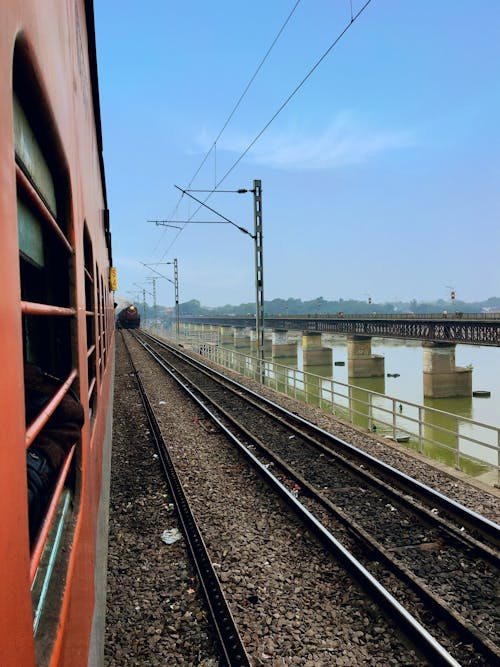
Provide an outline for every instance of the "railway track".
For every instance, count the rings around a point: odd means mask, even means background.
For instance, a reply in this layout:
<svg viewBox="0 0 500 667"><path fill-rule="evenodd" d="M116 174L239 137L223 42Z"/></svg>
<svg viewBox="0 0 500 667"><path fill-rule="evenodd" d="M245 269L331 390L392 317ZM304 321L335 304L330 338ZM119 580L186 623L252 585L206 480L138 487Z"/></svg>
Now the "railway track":
<svg viewBox="0 0 500 667"><path fill-rule="evenodd" d="M361 589L354 585L354 592L346 596L354 600L351 604L361 604L361 608L369 611L376 620L377 632L386 635L394 634L390 645L395 647L394 652L398 657L386 664L437 665L459 665L449 655L392 597L362 568L357 568L357 574L360 579ZM348 551L344 549L311 513L307 512L288 490L281 484L250 454L266 479L266 483L279 492L283 498L295 508L312 533L316 534L343 564L342 570L351 570L354 561ZM323 571L312 590L324 588L324 576L330 576L332 563L323 563ZM392 620L394 627L384 627L384 622L380 617L380 606L390 618L396 616L396 621ZM403 644L408 642L407 637L411 637L411 642L419 648L415 654ZM379 609L369 610L373 598L377 600ZM311 556L311 563L306 561L298 569L307 568L315 562ZM257 595L251 595L248 599L255 604ZM405 627L402 641L400 626ZM317 599L315 604L321 606L323 600ZM234 436L227 432L228 437L235 441ZM251 528L243 530L250 535ZM263 656L266 660L270 657L264 653ZM251 664L262 664L259 660ZM295 530L289 526L285 530ZM347 601L342 596L342 604ZM426 655L426 660L418 656ZM362 588L370 590L368 594ZM270 565L267 559L264 564ZM224 430L223 425L218 426Z"/></svg>
<svg viewBox="0 0 500 667"><path fill-rule="evenodd" d="M234 437L236 432L251 459L258 450L265 455L264 463L254 462L265 476L271 464L281 471L278 476L285 480L280 493L297 512L304 502L323 517L321 524L310 511L305 520L318 537L333 548L328 524L337 531L340 521L346 531L346 542L368 569L410 603L431 631L445 624L444 637L454 635L453 643L459 646L458 658L462 664L493 664L498 658L498 646L491 638L496 636L495 589L498 571L498 555L494 545L497 535L494 525L441 496L403 476L394 483L396 472L353 449L354 461L349 461L346 451L347 443L340 443L326 433L233 382L159 342L141 335L142 343L166 367L187 387L188 382L197 386L196 392L202 402L215 404L217 413L213 418ZM405 613L398 620L414 638L420 633L420 624ZM386 608L392 607L380 584L364 581L363 585L372 588L372 592ZM432 655L433 664L454 664L447 657ZM347 555L336 555L353 567ZM467 531L447 519L467 525ZM301 504L294 496L299 488ZM433 506L425 508L430 496ZM401 591L402 585L412 592ZM446 520L436 513L446 514ZM253 435L257 425L258 437Z"/></svg>
<svg viewBox="0 0 500 667"><path fill-rule="evenodd" d="M197 571L221 651L221 657L229 667L250 667L250 661L242 642L228 604L221 587L199 529L165 442L140 376L137 371L124 336L121 332L140 395L162 467L171 495L174 500L192 561Z"/></svg>

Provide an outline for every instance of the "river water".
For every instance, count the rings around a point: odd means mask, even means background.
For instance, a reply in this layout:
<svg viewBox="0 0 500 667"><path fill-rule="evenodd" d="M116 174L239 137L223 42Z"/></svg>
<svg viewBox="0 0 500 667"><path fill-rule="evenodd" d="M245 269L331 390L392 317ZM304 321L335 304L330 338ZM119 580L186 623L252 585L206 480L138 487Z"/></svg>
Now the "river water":
<svg viewBox="0 0 500 667"><path fill-rule="evenodd" d="M355 415L350 417L356 425L372 430L377 429L379 436L395 432L386 424L392 420L403 433L410 433L412 439L404 445L418 450L419 416L426 424L420 427L424 442L420 441L420 451L449 465L457 467L472 475L481 476L488 482L497 480L490 466L479 465L477 460L497 466L499 461L498 451L470 441L469 437L498 448L499 433L466 421L471 419L500 429L500 350L494 347L457 345L455 354L457 366L472 366L472 390L488 390L492 395L488 398L455 398L437 399L423 398L423 349L420 342L372 338L372 353L385 357L385 378L350 378L348 374L347 343L344 337L324 334L321 345L332 348L332 364L304 367L301 336L291 334L288 338L297 340L297 356L274 360L280 364L360 388L351 391L351 405L354 398ZM321 404L320 391L308 389L304 382L289 378L280 389L289 393L292 386L303 390L303 398L313 404ZM373 396L371 406L367 407L368 395L367 390L422 406L421 411L416 407L400 404L394 419L383 412L384 407L391 410L397 403ZM455 419L424 408L430 408L455 415ZM237 349L242 354L256 354L248 349ZM273 373L269 365L270 385ZM340 409L335 414L346 417ZM387 377L387 374L398 374L398 377ZM270 351L264 356L271 361Z"/></svg>
<svg viewBox="0 0 500 667"><path fill-rule="evenodd" d="M372 354L384 356L385 362L385 376L377 378L350 378L348 374L347 341L345 337L328 334L322 335L322 346L332 348L331 362L323 366L304 366L301 333L289 331L288 340L297 342L297 354L292 357L272 359L270 341L266 341L265 358L265 383L284 392L330 411L364 429L377 432L379 436L397 440L404 447L408 447L481 479L489 484L499 484L500 478L500 351L497 347L465 345L457 345L455 352L456 367L472 367L472 390L490 391L490 397L444 398L425 398L423 392L423 350L421 342L379 338L372 338ZM256 379L255 348L249 346L235 349L234 345L224 343L221 347L223 355L214 360ZM216 342L212 337L198 336L194 341ZM339 391L332 406L332 378L335 391ZM175 337L172 329L169 336Z"/></svg>

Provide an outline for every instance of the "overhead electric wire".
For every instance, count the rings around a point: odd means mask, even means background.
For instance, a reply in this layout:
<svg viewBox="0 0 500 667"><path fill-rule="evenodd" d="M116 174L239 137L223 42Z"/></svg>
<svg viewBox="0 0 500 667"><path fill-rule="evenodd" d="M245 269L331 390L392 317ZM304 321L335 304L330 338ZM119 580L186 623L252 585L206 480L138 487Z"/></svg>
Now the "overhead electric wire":
<svg viewBox="0 0 500 667"><path fill-rule="evenodd" d="M296 0L295 4L263 57L254 73L250 79L230 113L214 141L202 160L199 166L190 180L187 186L189 188L200 171L220 138L227 127L258 74L297 8L302 0ZM182 194L178 200L170 217L170 220L174 218L183 196ZM163 256L166 254L179 235L177 234ZM162 235L153 252L155 252L164 235ZM191 218L194 216L199 209L197 209Z"/></svg>
<svg viewBox="0 0 500 667"><path fill-rule="evenodd" d="M188 185L189 188L203 166L212 150L216 145L232 118L259 72L288 23L295 11L301 0L297 0L294 6L261 61L233 108L219 133L204 157L200 165L191 179Z"/></svg>
<svg viewBox="0 0 500 667"><path fill-rule="evenodd" d="M342 31L300 82L285 100L271 118L265 125L233 164L215 186L214 193L218 186L222 184L227 177L253 146L291 100L309 78L334 48L365 9L370 4L371 0L367 0L360 10L352 17L350 22Z"/></svg>
<svg viewBox="0 0 500 667"><path fill-rule="evenodd" d="M354 16L351 15L351 20L339 34L293 90L287 97L270 119L258 133L223 176L215 185L214 189L209 193L204 202L208 201L211 196L224 181L255 144L301 88L335 47L371 2L371 0L367 0L364 4ZM187 223L185 223L180 231L179 230L167 249L163 256L165 256L177 239L180 234L184 229ZM196 214L201 209L202 205L200 205L189 218L190 221ZM176 205L176 211L180 202Z"/></svg>

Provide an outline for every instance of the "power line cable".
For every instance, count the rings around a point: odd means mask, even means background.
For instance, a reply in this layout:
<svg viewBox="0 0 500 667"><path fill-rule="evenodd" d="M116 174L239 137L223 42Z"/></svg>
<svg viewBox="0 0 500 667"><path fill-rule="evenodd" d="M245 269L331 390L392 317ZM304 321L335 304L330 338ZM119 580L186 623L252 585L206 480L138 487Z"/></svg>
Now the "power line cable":
<svg viewBox="0 0 500 667"><path fill-rule="evenodd" d="M249 151L302 87L319 66L336 46L371 2L371 0L367 0L356 14L352 16L350 21L316 62L299 83L284 101L270 119L264 126L217 183L214 188L204 200L205 203L241 161ZM184 229L187 223L185 223L180 231L179 230L167 249L164 254L166 255ZM201 204L188 219L191 220L201 208Z"/></svg>
<svg viewBox="0 0 500 667"><path fill-rule="evenodd" d="M200 165L191 179L187 187L189 188L203 166L209 155L216 145L232 118L258 74L285 28L295 11L301 0L297 0L294 6L271 44L245 88L231 111L219 133L204 157Z"/></svg>
<svg viewBox="0 0 500 667"><path fill-rule="evenodd" d="M214 189L215 192L218 186L222 184L227 177L253 146L282 111L310 77L323 61L335 47L342 38L365 9L369 5L372 0L367 0L360 10L352 17L350 22L341 32L319 59L290 94L281 105L271 118L265 125L219 181Z"/></svg>
<svg viewBox="0 0 500 667"><path fill-rule="evenodd" d="M238 99L223 125L216 138L202 160L202 161L188 183L187 188L190 188L194 180L204 165L212 150L216 150L216 145L244 98L281 35L295 12L301 0L296 0L295 4L260 62L257 68ZM183 196L181 195L175 206L169 219L174 219ZM216 155L214 158L215 171L214 190L217 186L216 175ZM156 251L166 232L166 229L152 252ZM171 248L172 243L166 251ZM175 241L178 235L172 240Z"/></svg>

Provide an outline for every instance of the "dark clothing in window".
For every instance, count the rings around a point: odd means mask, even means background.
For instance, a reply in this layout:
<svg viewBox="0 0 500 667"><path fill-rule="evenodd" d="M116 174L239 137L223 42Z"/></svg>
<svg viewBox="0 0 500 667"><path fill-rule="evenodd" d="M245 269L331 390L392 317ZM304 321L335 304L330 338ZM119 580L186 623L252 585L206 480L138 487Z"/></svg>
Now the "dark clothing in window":
<svg viewBox="0 0 500 667"><path fill-rule="evenodd" d="M54 412L27 451L27 463L30 539L32 542L37 533L53 488L57 471L71 448L79 438L80 430L84 420L84 409L71 389L63 398ZM31 364L25 364L25 406L27 427L36 418L58 390L62 383L59 379L44 373L37 367Z"/></svg>
<svg viewBox="0 0 500 667"><path fill-rule="evenodd" d="M53 469L59 468L73 444L78 440L84 420L83 408L74 393L70 390L63 398L54 412L33 443L30 448L45 457ZM50 400L62 384L61 380L42 372L39 368L31 364L25 364L25 384L26 422L28 426Z"/></svg>

